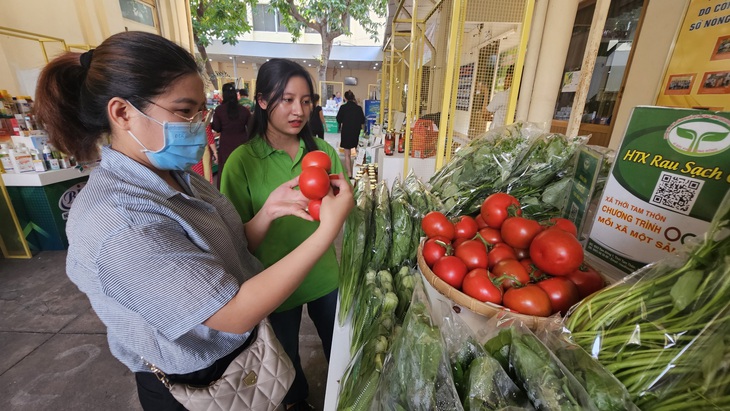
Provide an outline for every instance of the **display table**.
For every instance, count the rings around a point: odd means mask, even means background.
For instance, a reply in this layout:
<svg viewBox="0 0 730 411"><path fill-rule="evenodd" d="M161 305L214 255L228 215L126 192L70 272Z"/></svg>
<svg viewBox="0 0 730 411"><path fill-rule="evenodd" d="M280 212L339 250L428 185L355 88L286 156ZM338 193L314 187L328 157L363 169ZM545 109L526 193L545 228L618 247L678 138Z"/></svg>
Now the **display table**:
<svg viewBox="0 0 730 411"><path fill-rule="evenodd" d="M25 235L25 239L31 251L54 250L65 250L68 246L68 241L65 234L65 225L71 205L76 196L86 183L91 169L86 167L82 170L75 168L70 168L37 173L10 173L2 174L2 178L19 221Z"/></svg>
<svg viewBox="0 0 730 411"><path fill-rule="evenodd" d="M405 158L403 153L395 153L391 156L385 156L382 146L376 152L375 160L378 164L379 180L385 180L389 188L397 176L402 182L404 178L403 172ZM408 167L414 171L415 175L419 177L422 181L427 182L435 172L436 157L420 158L409 157L408 162Z"/></svg>

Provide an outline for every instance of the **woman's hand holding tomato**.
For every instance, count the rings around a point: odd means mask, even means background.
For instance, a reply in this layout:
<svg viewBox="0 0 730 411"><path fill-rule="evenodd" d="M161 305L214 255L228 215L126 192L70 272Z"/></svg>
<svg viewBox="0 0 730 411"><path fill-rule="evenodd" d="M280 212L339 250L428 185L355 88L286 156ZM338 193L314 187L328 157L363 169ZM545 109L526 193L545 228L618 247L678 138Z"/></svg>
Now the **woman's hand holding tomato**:
<svg viewBox="0 0 730 411"><path fill-rule="evenodd" d="M333 231L329 234L337 235L341 229L343 224L349 213L354 206L353 189L349 182L343 178L331 181L333 189L338 188L337 196L331 190L321 199L320 214L320 227L329 230Z"/></svg>
<svg viewBox="0 0 730 411"><path fill-rule="evenodd" d="M298 185L299 176L284 183L271 192L265 202L261 209L262 215L266 216L267 220L271 221L284 216L291 215L299 217L306 220L312 221L312 218L306 211L309 201L300 191L295 189Z"/></svg>

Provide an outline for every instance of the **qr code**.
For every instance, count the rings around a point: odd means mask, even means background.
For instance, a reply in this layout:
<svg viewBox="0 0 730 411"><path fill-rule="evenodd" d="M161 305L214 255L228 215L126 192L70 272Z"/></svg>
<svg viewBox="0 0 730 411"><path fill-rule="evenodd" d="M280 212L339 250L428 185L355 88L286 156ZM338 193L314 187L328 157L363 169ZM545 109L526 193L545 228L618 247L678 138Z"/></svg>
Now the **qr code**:
<svg viewBox="0 0 730 411"><path fill-rule="evenodd" d="M704 181L688 177L673 174L666 172L662 172L649 202L649 203L678 212L685 215L689 215L698 195L702 188Z"/></svg>
<svg viewBox="0 0 730 411"><path fill-rule="evenodd" d="M575 203L571 203L569 213L568 219L572 221L575 221L578 213L579 212L579 208L577 204Z"/></svg>

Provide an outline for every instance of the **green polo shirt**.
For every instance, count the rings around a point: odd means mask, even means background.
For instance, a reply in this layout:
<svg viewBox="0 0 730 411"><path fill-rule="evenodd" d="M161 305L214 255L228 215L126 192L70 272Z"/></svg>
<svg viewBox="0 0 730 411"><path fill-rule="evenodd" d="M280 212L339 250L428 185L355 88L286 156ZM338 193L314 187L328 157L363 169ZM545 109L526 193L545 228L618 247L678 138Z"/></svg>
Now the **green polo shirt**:
<svg viewBox="0 0 730 411"><path fill-rule="evenodd" d="M228 158L221 177L221 192L229 198L238 211L244 223L252 219L261 209L268 196L275 188L299 175L301 171L301 160L305 152L304 142L300 140L300 147L294 161L285 151L274 149L260 137L256 137L248 143L238 147ZM263 241L254 254L266 267L271 266L297 247L317 229L319 223L307 221L295 216L285 216L273 221ZM297 289L275 312L281 312L297 307L328 294L337 288L339 267L333 244L315 265L310 273ZM332 160L332 173L343 173L343 166L335 149L324 140L314 138L318 148L328 154Z"/></svg>

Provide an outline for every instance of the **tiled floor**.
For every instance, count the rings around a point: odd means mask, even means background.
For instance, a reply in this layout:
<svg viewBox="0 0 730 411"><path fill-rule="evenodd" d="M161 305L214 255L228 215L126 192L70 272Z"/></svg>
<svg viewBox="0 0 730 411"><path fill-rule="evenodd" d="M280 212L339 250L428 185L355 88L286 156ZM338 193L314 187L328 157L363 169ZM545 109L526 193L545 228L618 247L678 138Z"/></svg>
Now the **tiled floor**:
<svg viewBox="0 0 730 411"><path fill-rule="evenodd" d="M0 410L140 410L133 374L112 356L107 346L105 329L92 310L87 299L65 275L65 251L45 251L28 260L14 260L0 259L0 386ZM318 410L323 408L327 371L327 366L316 331L306 315L303 322L300 349L304 369L310 384L310 401Z"/></svg>

